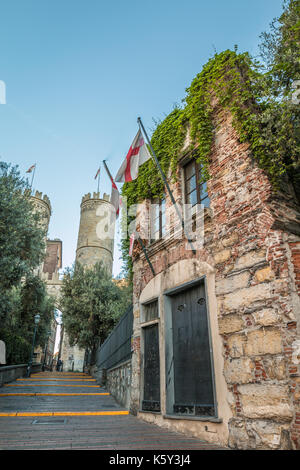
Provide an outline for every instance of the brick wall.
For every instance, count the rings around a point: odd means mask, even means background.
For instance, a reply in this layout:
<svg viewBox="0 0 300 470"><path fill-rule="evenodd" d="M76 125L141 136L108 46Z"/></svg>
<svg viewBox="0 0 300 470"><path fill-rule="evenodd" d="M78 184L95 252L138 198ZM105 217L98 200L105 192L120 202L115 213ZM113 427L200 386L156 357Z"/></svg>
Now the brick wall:
<svg viewBox="0 0 300 470"><path fill-rule="evenodd" d="M45 273L49 273L48 279L52 280L53 273L57 272L58 269L62 267L61 260L62 242L59 240L55 241L51 240L47 240L47 248L46 255L43 267L43 272Z"/></svg>
<svg viewBox="0 0 300 470"><path fill-rule="evenodd" d="M210 167L211 180L207 183L211 205L205 219L205 242L195 255L186 248L186 241L169 238L150 245L144 240L156 275L163 273L171 266L182 259L196 259L206 263L214 269L219 336L219 340L222 344L224 367L223 373L227 384L228 400L232 415L228 423L228 443L233 448L279 449L299 448L299 334L300 236L294 228L299 222L299 206L287 181L284 192L274 194L267 175L259 169L251 157L246 143L240 143L237 135L231 125L231 117L223 109L215 107L216 132ZM134 334L139 336L139 300L141 294L153 276L149 266L139 247L136 243L134 249L134 306L135 311ZM133 359L133 380L132 407L138 410L139 390L139 360L136 352ZM171 185L176 201L182 203L181 178ZM172 204L167 196L167 206Z"/></svg>

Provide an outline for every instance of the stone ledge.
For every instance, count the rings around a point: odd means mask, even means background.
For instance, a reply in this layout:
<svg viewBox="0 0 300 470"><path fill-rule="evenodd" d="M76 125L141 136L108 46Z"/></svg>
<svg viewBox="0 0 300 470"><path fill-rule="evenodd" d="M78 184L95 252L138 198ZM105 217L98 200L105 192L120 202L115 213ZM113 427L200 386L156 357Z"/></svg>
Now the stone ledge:
<svg viewBox="0 0 300 470"><path fill-rule="evenodd" d="M218 424L223 423L223 418L209 417L199 417L184 415L162 415L163 418L166 419L188 420L197 421L207 422L220 423Z"/></svg>
<svg viewBox="0 0 300 470"><path fill-rule="evenodd" d="M156 411L148 411L139 409L138 412L139 413L144 413L157 415L161 415L162 413L161 411L157 412L159 411L154 412Z"/></svg>

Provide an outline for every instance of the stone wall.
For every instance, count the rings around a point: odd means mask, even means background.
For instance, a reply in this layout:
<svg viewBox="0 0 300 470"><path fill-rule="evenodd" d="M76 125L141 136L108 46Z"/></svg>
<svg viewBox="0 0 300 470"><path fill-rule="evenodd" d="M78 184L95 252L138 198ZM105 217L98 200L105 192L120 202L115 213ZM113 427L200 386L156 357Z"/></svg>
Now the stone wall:
<svg viewBox="0 0 300 470"><path fill-rule="evenodd" d="M64 330L63 334L60 359L63 361L63 371L83 372L85 356L85 350L81 349L77 346L70 346L68 336Z"/></svg>
<svg viewBox="0 0 300 470"><path fill-rule="evenodd" d="M130 404L131 377L131 361L127 361L113 368L106 371L106 388L116 400L118 403L127 408L129 408Z"/></svg>
<svg viewBox="0 0 300 470"><path fill-rule="evenodd" d="M1 366L0 369L0 387L1 387L6 383L12 382L21 377L26 377L28 364L20 364L22 365ZM33 363L31 369L31 373L36 373L40 371L41 371L42 365L41 363L36 363L38 364Z"/></svg>
<svg viewBox="0 0 300 470"><path fill-rule="evenodd" d="M43 273L48 273L48 279L51 280L54 274L58 272L58 270L62 268L62 241L57 239L55 240L51 240L47 239L47 245L46 256L44 262L43 269Z"/></svg>
<svg viewBox="0 0 300 470"><path fill-rule="evenodd" d="M283 191L275 193L265 173L259 169L251 157L246 143L240 143L237 135L231 124L231 116L216 106L215 111L216 134L211 159L210 170L211 178L207 183L211 205L205 217L204 245L194 254L186 248L186 241L170 238L158 241L151 245L145 240L149 256L156 274L155 278L137 243L134 248L134 335L136 346L132 360L132 387L131 408L138 414L140 395L140 361L139 338L141 333L140 320L140 305L155 288L161 293L166 286L166 277L182 260L186 260L189 272L173 271L175 286L204 274L211 277L210 304L210 320L213 328L214 358L218 401L225 400L221 408L223 423L213 425L214 429L209 437L213 441L228 445L232 448L274 449L299 448L299 400L300 396L299 353L300 304L299 297L300 274L299 253L300 241L299 224L300 220L299 207L291 186L287 181ZM161 359L162 381L162 414L154 420L160 425L176 427L171 421L163 418L164 408L164 307L161 295L161 316L159 321L162 355ZM203 423L190 423L183 420L176 426L185 432L207 438ZM178 168L178 181L170 184L176 200L181 205L183 197L183 189L180 166ZM167 207L171 204L167 195L166 201ZM140 415L145 419L154 419Z"/></svg>

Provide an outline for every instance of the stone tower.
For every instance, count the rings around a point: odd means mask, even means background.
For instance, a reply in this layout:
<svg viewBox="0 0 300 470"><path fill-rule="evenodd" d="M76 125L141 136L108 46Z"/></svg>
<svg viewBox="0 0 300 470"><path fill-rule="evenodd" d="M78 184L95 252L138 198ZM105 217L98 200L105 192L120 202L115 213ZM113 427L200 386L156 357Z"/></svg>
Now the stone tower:
<svg viewBox="0 0 300 470"><path fill-rule="evenodd" d="M30 199L33 204L34 208L34 210L40 214L41 216L41 222L42 227L46 229L46 233L47 235L51 214L52 212L51 205L50 201L47 195L42 196L43 192L36 191L35 194L30 196Z"/></svg>
<svg viewBox="0 0 300 470"><path fill-rule="evenodd" d="M62 242L57 240L53 241L47 239L47 237L52 210L49 198L41 192L37 191L33 194L30 194L30 190L28 190L27 194L30 198L34 211L40 215L39 225L45 230L44 239L46 246L45 257L41 264L35 269L34 273L42 279L46 284L47 294L53 296L57 307L59 304L59 299L62 282L59 278L58 270L62 267ZM46 356L46 364L49 366L53 357L57 323L53 316L50 324L51 334L49 338ZM36 359L39 363L44 357L44 349L39 346L35 348ZM49 259L49 255L51 254L51 249L54 243L59 244L60 251Z"/></svg>
<svg viewBox="0 0 300 470"><path fill-rule="evenodd" d="M91 267L101 260L111 276L112 273L114 241L114 220L111 219L111 215L114 209L107 194L100 198L100 193L94 193L92 198L90 192L82 198L80 221L76 254L76 263L80 263L85 268ZM84 366L85 354L85 350L81 349L77 346L70 346L67 334L64 331L61 350L61 358L63 362L63 367L65 371L82 371Z"/></svg>
<svg viewBox="0 0 300 470"><path fill-rule="evenodd" d="M110 274L112 274L114 239L114 223L110 225L110 218L113 208L109 200L109 196L105 193L101 199L100 194L94 192L92 198L90 192L82 198L81 207L81 213L76 255L76 261L85 267L91 267L101 260Z"/></svg>
<svg viewBox="0 0 300 470"><path fill-rule="evenodd" d="M30 201L32 202L35 212L39 213L41 218L39 223L44 230L45 228L45 235L44 239L46 243L50 219L52 212L51 204L49 199L47 195L43 196L42 192L37 191L32 195L30 197ZM44 262L37 268L36 274L41 277L43 272Z"/></svg>

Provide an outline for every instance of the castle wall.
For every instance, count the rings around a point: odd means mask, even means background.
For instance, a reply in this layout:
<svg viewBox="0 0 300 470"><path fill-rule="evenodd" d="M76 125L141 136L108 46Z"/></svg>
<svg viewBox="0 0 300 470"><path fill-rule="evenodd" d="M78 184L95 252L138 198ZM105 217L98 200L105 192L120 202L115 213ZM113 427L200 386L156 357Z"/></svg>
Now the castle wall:
<svg viewBox="0 0 300 470"><path fill-rule="evenodd" d="M76 261L86 267L91 267L97 262L102 261L110 273L112 272L114 241L114 225L110 227L110 215L112 207L109 201L109 196L105 194L101 200L99 193L94 193L92 198L90 193L82 197L80 223L78 236L78 240L76 254Z"/></svg>
<svg viewBox="0 0 300 470"><path fill-rule="evenodd" d="M52 211L51 204L49 199L47 195L43 196L43 192L36 191L35 194L30 196L31 201L34 209L36 213L39 213L40 217L40 225L45 231L45 242L46 244L48 230ZM43 261L39 267L36 270L37 275L41 275L43 271L44 262Z"/></svg>
<svg viewBox="0 0 300 470"><path fill-rule="evenodd" d="M49 274L48 278L51 279L55 272L56 274L61 267L62 269L62 244L61 240L55 239L57 240L51 240L47 239L47 245L46 256L44 262L43 268L43 272Z"/></svg>
<svg viewBox="0 0 300 470"><path fill-rule="evenodd" d="M63 371L72 371L83 372L85 355L85 350L80 348L76 346L70 346L69 342L68 337L64 330L63 335L60 359L63 361Z"/></svg>
<svg viewBox="0 0 300 470"><path fill-rule="evenodd" d="M48 231L49 224L52 211L50 201L47 195L43 196L43 192L36 191L34 195L31 195L30 199L34 207L34 210L40 214L41 218L40 223L47 233Z"/></svg>

